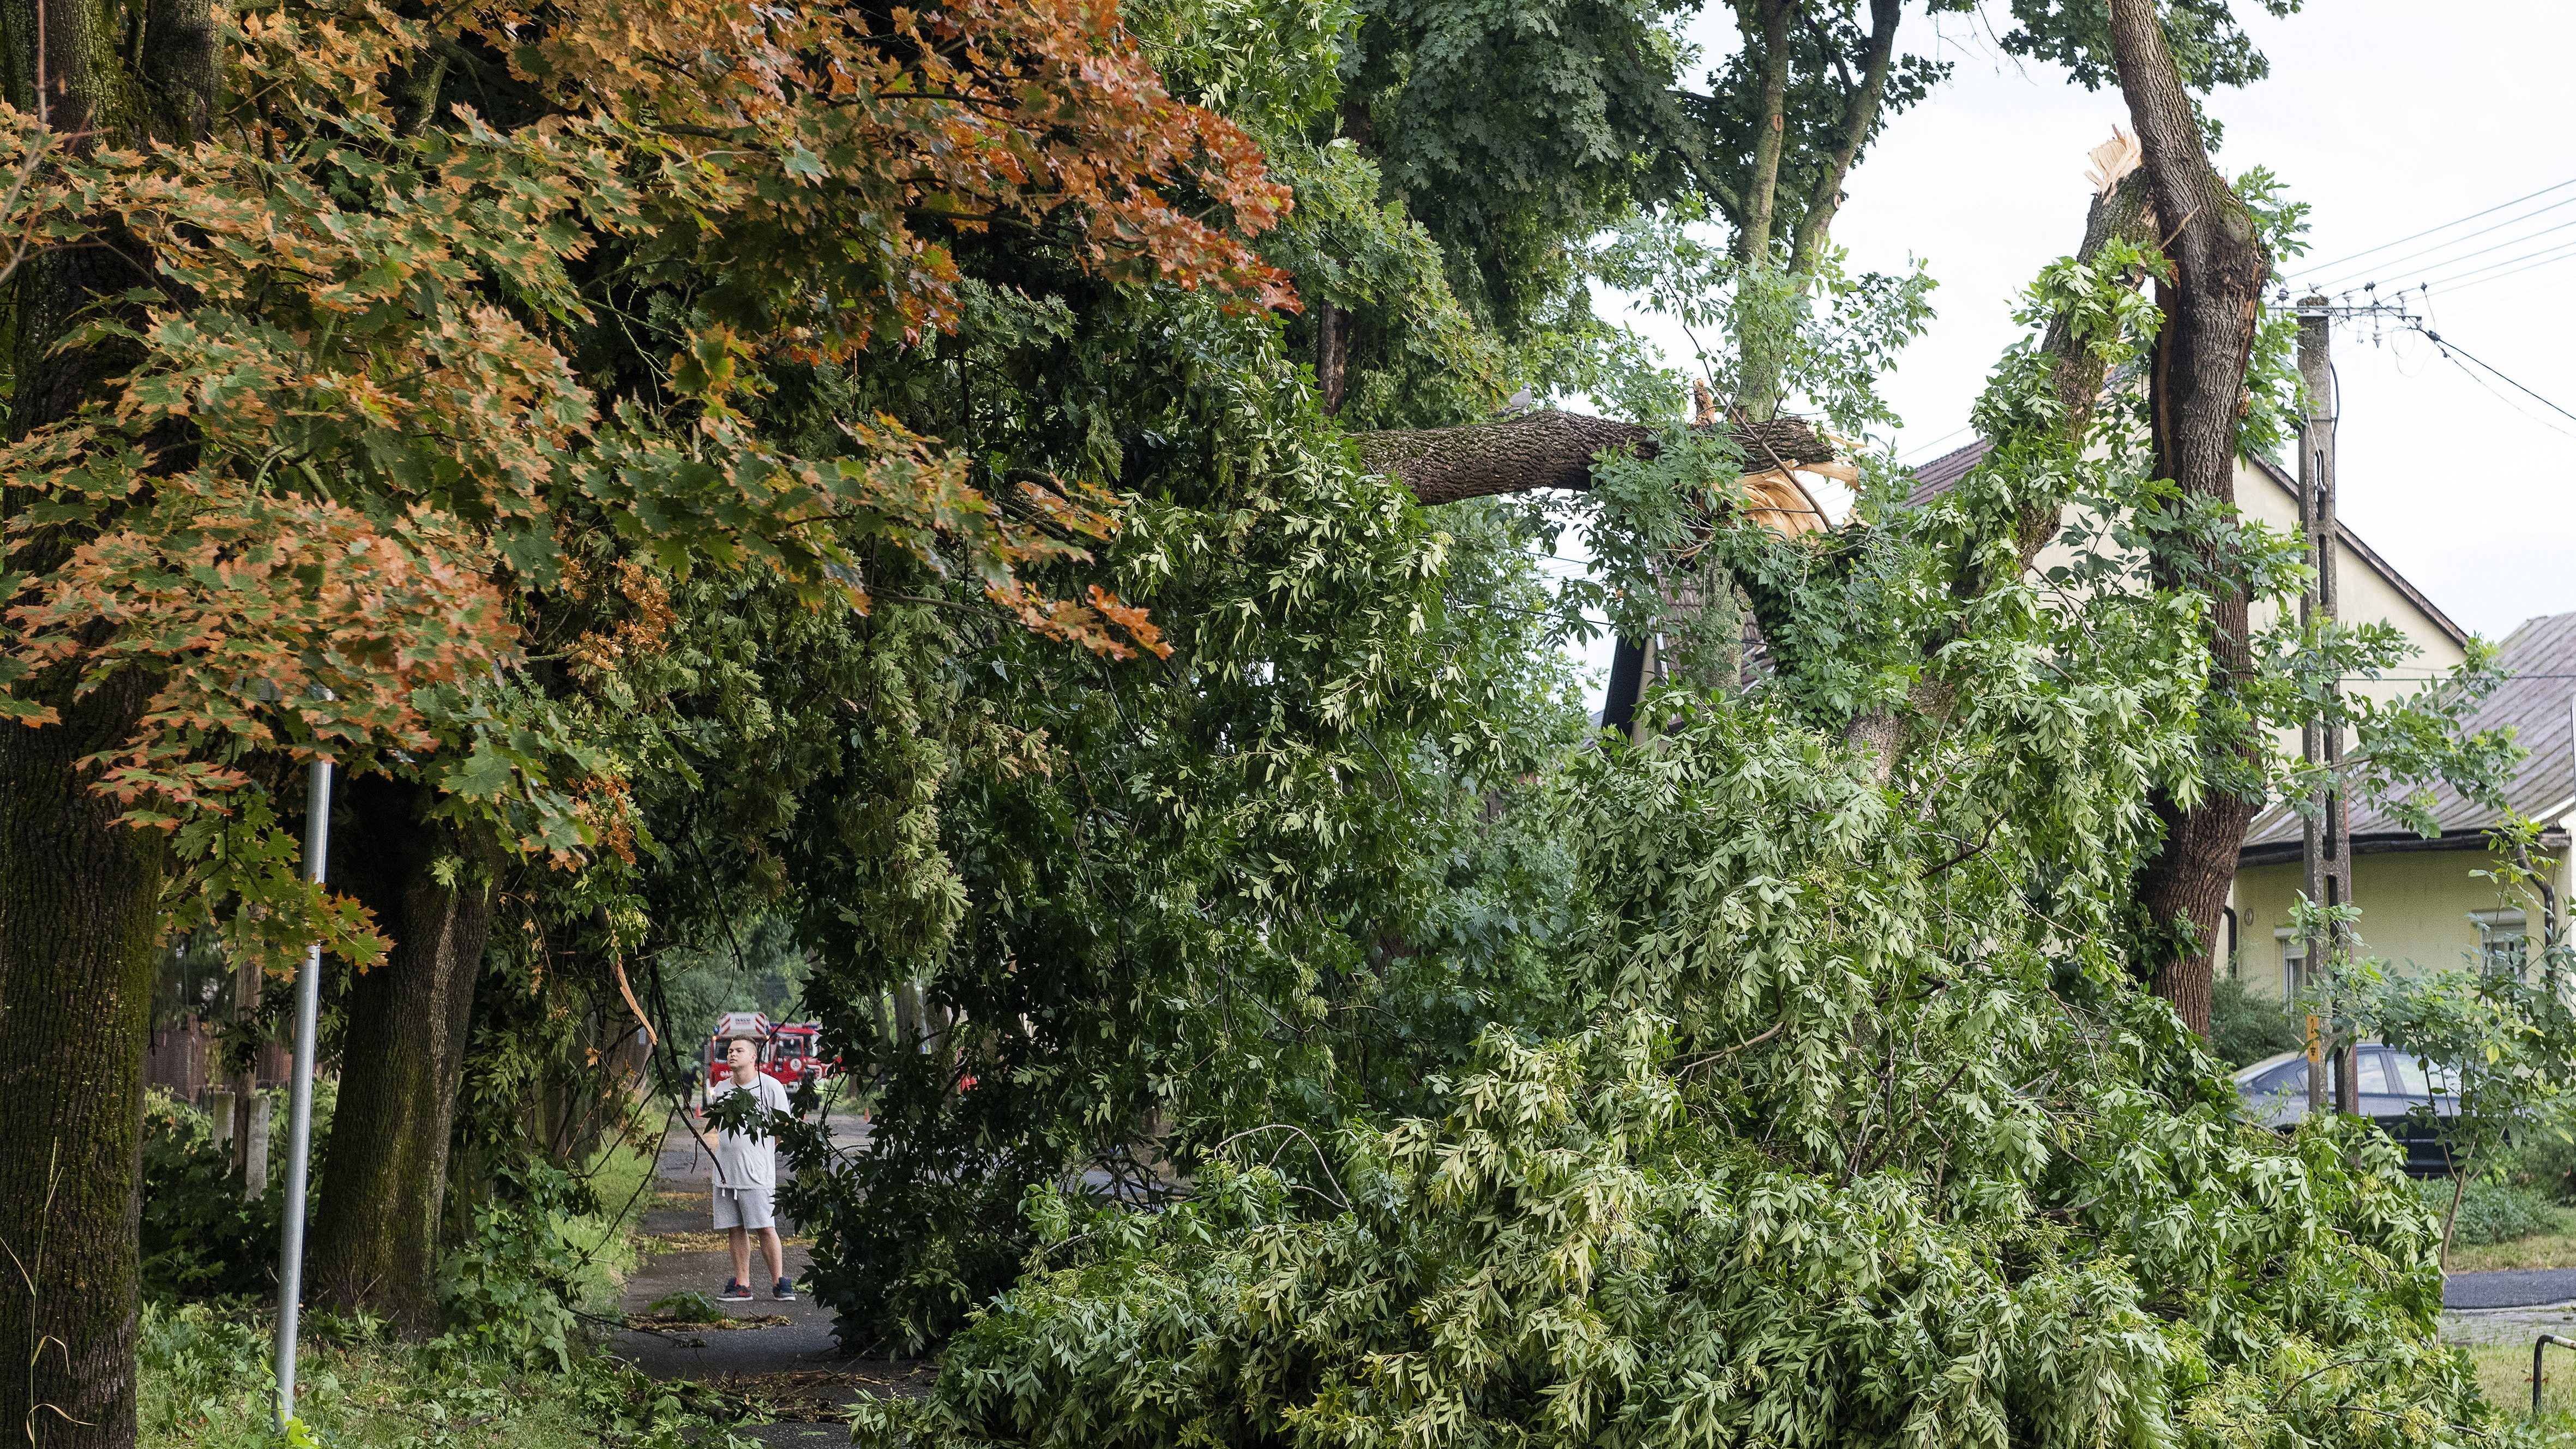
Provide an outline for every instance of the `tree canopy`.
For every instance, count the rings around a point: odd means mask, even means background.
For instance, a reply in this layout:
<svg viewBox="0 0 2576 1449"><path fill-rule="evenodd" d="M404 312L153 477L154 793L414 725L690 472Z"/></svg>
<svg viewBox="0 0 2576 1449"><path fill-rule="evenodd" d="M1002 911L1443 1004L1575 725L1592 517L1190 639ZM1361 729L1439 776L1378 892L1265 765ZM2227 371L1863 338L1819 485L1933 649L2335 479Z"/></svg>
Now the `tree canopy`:
<svg viewBox="0 0 2576 1449"><path fill-rule="evenodd" d="M2294 773L2264 742L2335 674L2396 663L2393 636L2248 629L2248 603L2296 589L2292 546L2235 515L2221 474L2289 426L2286 333L2241 303L2299 228L2267 174L2218 174L2196 97L2264 70L2223 3L2013 4L2004 46L2125 92L2145 145L2035 282L1975 415L1988 459L1930 503L1861 435L1892 420L1873 383L1930 316L1928 276L1857 273L1830 240L1854 166L1945 75L1904 26L1965 2L1742 0L1738 46L1695 81L1683 7L1580 1L1505 12L1462 0L1008 0L756 10L679 0L440 10L309 0L214 10L83 0L45 34L7 18L12 336L0 766L0 1062L44 1109L0 1147L0 1222L38 1220L56 1153L131 1200L136 989L180 932L274 972L322 940L339 1102L313 1247L319 1296L417 1333L499 1311L481 1247L541 1224L600 1135L677 1094L709 961L790 982L872 1115L856 1152L811 1117L777 1123L845 1347L950 1355L931 1401L871 1408L862 1433L908 1442L2451 1442L2480 1422L2473 1384L2433 1337L2435 1240L2383 1143L2325 1121L2286 1141L2247 1125L2161 972L2206 962L2207 900L2161 886ZM90 1298L9 1303L0 1323L77 1347L29 1396L131 1435L132 1237L101 1226L63 1250ZM2478 674L2395 708L2346 705L2375 788L2478 783L2507 746L2453 738ZM1633 730L1596 730L1563 644L1604 627L1661 651ZM1712 340L1687 378L1590 307L1593 283L1632 287ZM345 771L334 886L301 878L302 763ZM99 999L106 1065L23 1008ZM1822 468L1858 487L1850 517L1824 519L1795 479ZM2082 562L2043 579L2033 559L2064 539ZM243 997L239 1046L281 1017ZM79 900L37 883L73 859Z"/></svg>

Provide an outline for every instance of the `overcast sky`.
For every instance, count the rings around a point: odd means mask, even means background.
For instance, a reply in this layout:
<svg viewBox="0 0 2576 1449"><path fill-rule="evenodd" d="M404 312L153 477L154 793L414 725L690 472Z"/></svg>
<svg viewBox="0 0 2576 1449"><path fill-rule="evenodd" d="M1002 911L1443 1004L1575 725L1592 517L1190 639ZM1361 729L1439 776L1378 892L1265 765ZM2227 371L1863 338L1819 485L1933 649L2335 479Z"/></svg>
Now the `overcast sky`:
<svg viewBox="0 0 2576 1449"><path fill-rule="evenodd" d="M2238 0L2274 70L2267 82L2216 95L2210 107L2226 128L2218 165L2229 174L2266 165L2312 206L2309 257L2285 269L2295 281L2308 269L2576 178L2576 152L2568 148L2563 61L2576 51L2576 5L2507 0L2433 6L2389 0L2310 0L2306 12L2278 22ZM1910 47L1957 62L1950 84L1891 125L1850 181L1835 232L1859 268L1899 269L1919 255L1938 280L1938 318L1883 386L1906 425L1896 441L1907 462L1923 461L1964 440L1965 415L1997 353L2012 340L2011 299L2040 265L2078 243L2088 201L2084 154L2128 119L2117 93L2086 94L2053 69L2003 56L1979 17L1945 16L1937 27L1909 6ZM2340 501L2343 520L2464 627L2498 640L2533 615L2576 610L2576 423L2491 377L2475 381L2418 335L2380 337L2347 324L2334 339L2342 393ZM2315 280L2378 280L2384 289L2433 279L2429 305L2406 299L2435 332L2560 406L2576 413L2576 184L2329 270ZM1734 44L1721 10L1695 34L1713 55ZM1640 310L1628 318L1687 360L1680 338ZM1601 296L1599 310L1620 316L1622 298Z"/></svg>

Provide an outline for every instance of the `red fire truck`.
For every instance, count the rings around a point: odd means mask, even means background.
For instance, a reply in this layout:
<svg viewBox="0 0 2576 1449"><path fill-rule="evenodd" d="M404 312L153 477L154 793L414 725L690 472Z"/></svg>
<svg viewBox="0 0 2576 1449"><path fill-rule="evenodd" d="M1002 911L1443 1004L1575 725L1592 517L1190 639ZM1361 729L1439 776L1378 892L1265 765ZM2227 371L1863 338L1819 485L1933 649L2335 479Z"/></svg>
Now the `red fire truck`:
<svg viewBox="0 0 2576 1449"><path fill-rule="evenodd" d="M817 1022L772 1023L760 1012L728 1012L720 1015L703 1053L707 1085L713 1089L731 1078L726 1052L733 1037L753 1037L758 1044L757 1069L792 1090L804 1083L830 1076L836 1064L820 1056L820 1028Z"/></svg>

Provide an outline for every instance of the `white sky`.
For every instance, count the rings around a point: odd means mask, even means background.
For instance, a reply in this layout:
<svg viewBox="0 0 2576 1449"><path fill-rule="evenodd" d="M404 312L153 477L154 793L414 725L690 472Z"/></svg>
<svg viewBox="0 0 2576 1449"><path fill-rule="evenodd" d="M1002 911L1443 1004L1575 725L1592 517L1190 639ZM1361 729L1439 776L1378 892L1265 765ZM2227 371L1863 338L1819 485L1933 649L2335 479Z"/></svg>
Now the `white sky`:
<svg viewBox="0 0 2576 1449"><path fill-rule="evenodd" d="M2226 136L2216 163L2231 174L2266 165L2311 207L2308 262L2327 263L2576 177L2576 154L2567 149L2562 59L2576 52L2576 6L2527 0L2436 6L2385 0L2309 0L2308 11L2277 22L2242 0L2237 6L2273 64L2271 79L2212 99ZM1835 232L1858 268L1896 270L1918 255L1938 280L1938 319L1882 385L1907 425L1897 439L1906 462L1921 462L1963 441L1966 412L1994 359L2011 339L2010 301L2038 267L2078 243L2087 204L2084 154L2128 119L2117 92L2084 93L2055 70L2002 55L1980 16L1942 16L1938 30L1912 6L1905 21L1911 48L1957 61L1951 83L1892 124L1854 175ZM2343 520L2465 628L2499 640L2527 617L2576 609L2576 423L2489 377L2499 398L2411 333L2379 342L2347 325L2334 341L2341 388L2339 499ZM2429 307L2408 299L2436 332L2562 407L2576 413L2576 246L2553 262L2452 293L2439 277L2575 242L2576 200L2575 186L2328 272L2393 287L2433 278ZM1701 18L1694 35L1713 56L1733 47L1731 26L1721 10ZM1640 310L1628 317L1682 363L1691 355L1675 330ZM2406 262L2404 255L2564 200L2571 204ZM1624 299L1603 294L1595 306L1617 317ZM2513 244L2445 267L2447 257Z"/></svg>

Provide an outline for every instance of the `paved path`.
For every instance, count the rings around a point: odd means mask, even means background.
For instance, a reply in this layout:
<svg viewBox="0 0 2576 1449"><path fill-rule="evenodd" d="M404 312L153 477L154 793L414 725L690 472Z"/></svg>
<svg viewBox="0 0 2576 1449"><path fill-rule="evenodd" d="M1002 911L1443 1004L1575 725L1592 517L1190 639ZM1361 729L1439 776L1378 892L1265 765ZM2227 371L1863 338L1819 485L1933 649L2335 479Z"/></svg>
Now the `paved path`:
<svg viewBox="0 0 2576 1449"><path fill-rule="evenodd" d="M2532 1269L2453 1274L2445 1282L2444 1307L2453 1310L2485 1310L2526 1308L2576 1303L2576 1269Z"/></svg>
<svg viewBox="0 0 2576 1449"><path fill-rule="evenodd" d="M771 1423L735 1426L734 1432L774 1445L818 1446L847 1443L846 1407L863 1394L926 1393L932 1370L923 1361L857 1357L843 1352L833 1333L831 1313L801 1293L796 1303L775 1303L764 1292L751 1301L718 1305L729 1319L784 1317L787 1322L734 1329L621 1330L613 1333L609 1349L656 1378L695 1380L767 1401L775 1407ZM693 1290L712 1298L732 1273L729 1254L711 1232L710 1175L705 1155L684 1129L674 1128L657 1165L656 1199L640 1222L648 1255L626 1282L619 1307L633 1316L664 1297ZM788 1277L800 1279L808 1263L807 1249L793 1240L793 1225L782 1221ZM835 1115L835 1138L860 1139L865 1127ZM764 1272L755 1243L752 1273Z"/></svg>

